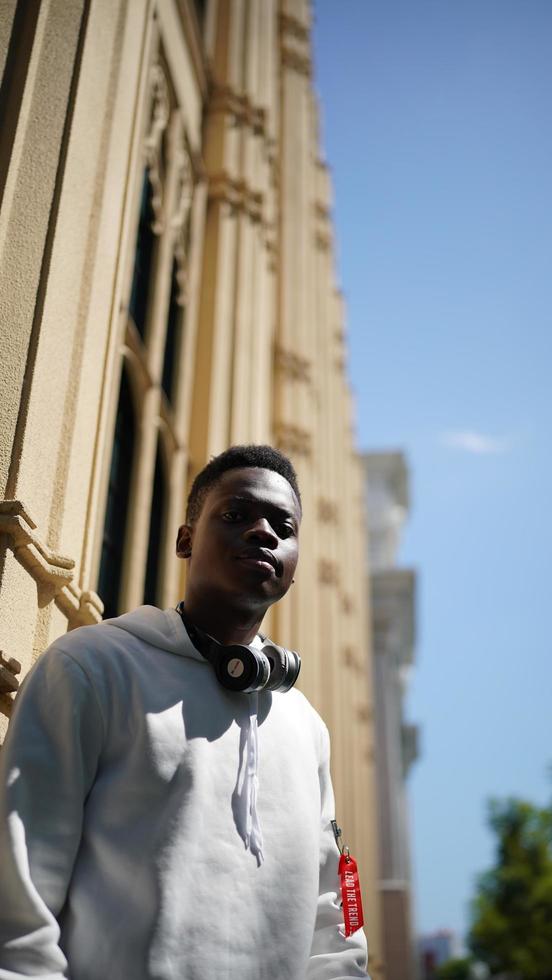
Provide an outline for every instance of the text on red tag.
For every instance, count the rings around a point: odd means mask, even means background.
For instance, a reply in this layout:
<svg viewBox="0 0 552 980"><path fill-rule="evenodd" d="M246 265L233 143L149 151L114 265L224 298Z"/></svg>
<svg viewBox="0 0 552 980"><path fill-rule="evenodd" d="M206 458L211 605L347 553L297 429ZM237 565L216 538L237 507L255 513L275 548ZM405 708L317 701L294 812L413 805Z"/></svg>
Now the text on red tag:
<svg viewBox="0 0 552 980"><path fill-rule="evenodd" d="M349 936L363 926L363 913L359 879L356 861L352 857L341 853L339 864L339 876L340 876L345 928L345 936Z"/></svg>

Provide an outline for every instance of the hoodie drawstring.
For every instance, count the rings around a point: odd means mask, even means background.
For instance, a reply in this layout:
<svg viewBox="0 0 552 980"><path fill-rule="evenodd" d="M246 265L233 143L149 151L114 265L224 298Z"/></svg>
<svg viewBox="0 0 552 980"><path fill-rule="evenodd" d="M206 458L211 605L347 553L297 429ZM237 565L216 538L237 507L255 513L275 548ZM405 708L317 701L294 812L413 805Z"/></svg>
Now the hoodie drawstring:
<svg viewBox="0 0 552 980"><path fill-rule="evenodd" d="M263 863L263 838L257 808L257 800L259 784L258 775L258 723L257 718L258 698L257 693L250 695L251 703L247 720L241 730L240 745L240 758L237 781L233 796L235 820L238 831L245 844L257 860L258 867Z"/></svg>

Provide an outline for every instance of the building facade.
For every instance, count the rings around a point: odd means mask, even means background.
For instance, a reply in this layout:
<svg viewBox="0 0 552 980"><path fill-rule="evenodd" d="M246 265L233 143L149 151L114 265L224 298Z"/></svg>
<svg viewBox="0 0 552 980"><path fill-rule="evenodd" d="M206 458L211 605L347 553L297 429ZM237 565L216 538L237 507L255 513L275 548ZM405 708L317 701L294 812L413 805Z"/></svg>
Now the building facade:
<svg viewBox="0 0 552 980"><path fill-rule="evenodd" d="M4 0L0 20L0 196L0 384L2 411L0 438L0 596L1 607L0 732L5 730L17 684L49 643L63 632L147 602L169 607L183 595L183 564L175 559L174 542L190 483L210 457L233 443L269 441L289 454L297 468L304 504L301 563L293 590L271 615L266 631L303 654L302 687L331 728L338 820L361 868L373 977L384 976L380 935L371 645L365 583L363 471L354 443L341 297L334 276L329 175L319 151L310 44L311 9L307 0L47 0L28 3Z"/></svg>
<svg viewBox="0 0 552 980"><path fill-rule="evenodd" d="M397 555L402 529L408 513L409 501L407 467L402 453L375 452L364 455L365 462L374 661L374 689L380 854L379 885L381 900L383 950L387 980L415 980L418 973L413 924L413 902L411 878L409 828L406 783L408 772L418 753L418 729L405 720L403 704L413 660L415 633L415 571L397 566Z"/></svg>

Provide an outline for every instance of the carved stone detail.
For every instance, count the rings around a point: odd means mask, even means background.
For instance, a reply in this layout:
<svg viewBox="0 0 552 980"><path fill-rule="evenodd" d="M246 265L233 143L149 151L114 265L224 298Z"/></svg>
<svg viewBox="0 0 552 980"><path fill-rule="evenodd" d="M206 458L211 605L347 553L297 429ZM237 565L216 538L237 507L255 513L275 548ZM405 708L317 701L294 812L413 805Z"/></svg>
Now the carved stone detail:
<svg viewBox="0 0 552 980"><path fill-rule="evenodd" d="M323 523L337 524L339 521L339 508L335 501L333 501L328 498L320 497L318 500L318 519Z"/></svg>
<svg viewBox="0 0 552 980"><path fill-rule="evenodd" d="M285 349L279 345L275 346L275 361L276 369L290 379L310 383L311 379L311 369L312 365L310 360L292 351Z"/></svg>
<svg viewBox="0 0 552 980"><path fill-rule="evenodd" d="M313 206L314 208L315 217L324 222L331 222L331 211L327 205L320 201L315 201Z"/></svg>
<svg viewBox="0 0 552 980"><path fill-rule="evenodd" d="M362 724L368 724L373 718L373 709L367 704L361 704L357 709L357 716L359 720Z"/></svg>
<svg viewBox="0 0 552 980"><path fill-rule="evenodd" d="M336 562L326 559L319 559L318 574L319 580L322 584L331 585L337 585L339 581L339 569Z"/></svg>
<svg viewBox="0 0 552 980"><path fill-rule="evenodd" d="M345 614L349 614L353 612L355 608L354 600L350 594L344 593L342 597L342 609Z"/></svg>
<svg viewBox="0 0 552 980"><path fill-rule="evenodd" d="M81 590L73 580L75 564L74 560L55 552L46 545L37 533L37 526L23 502L19 500L0 500L0 533L6 534L10 541L10 547L20 564L27 570L34 580L49 587L53 592L56 605L68 618L70 627L92 624L101 621L104 606L96 592Z"/></svg>
<svg viewBox="0 0 552 980"><path fill-rule="evenodd" d="M299 19L291 15L280 12L279 19L280 34L287 34L296 38L299 40L308 42L309 38L309 30Z"/></svg>
<svg viewBox="0 0 552 980"><path fill-rule="evenodd" d="M263 217L264 199L262 192L253 191L245 181L232 178L225 170L212 176L209 181L209 199L221 201L229 204L233 209L246 213L254 221L261 221Z"/></svg>
<svg viewBox="0 0 552 980"><path fill-rule="evenodd" d="M311 434L307 431L296 426L284 423L279 423L276 427L276 444L279 449L286 453L309 457L311 454Z"/></svg>
<svg viewBox="0 0 552 980"><path fill-rule="evenodd" d="M322 251L326 252L331 250L332 244L332 239L330 235L321 231L316 231L315 236L315 244L316 248Z"/></svg>
<svg viewBox="0 0 552 980"><path fill-rule="evenodd" d="M226 84L215 84L208 107L209 114L221 113L231 115L236 125L244 125L249 127L255 135L259 135L264 139L268 139L266 124L266 110L262 107L253 104L246 93L239 92Z"/></svg>
<svg viewBox="0 0 552 980"><path fill-rule="evenodd" d="M0 694L7 695L11 695L15 693L20 685L17 676L21 671L21 663L12 657L7 658L0 650Z"/></svg>
<svg viewBox="0 0 552 980"><path fill-rule="evenodd" d="M161 150L163 133L168 123L170 112L170 103L168 85L163 70L160 65L156 64L151 67L149 83L152 104L149 128L144 141L144 155L153 192L152 199L152 207L155 215L152 229L158 236L163 230L163 188L161 166Z"/></svg>
<svg viewBox="0 0 552 980"><path fill-rule="evenodd" d="M176 302L181 306L185 306L188 298L188 284L187 257L189 234L189 224L194 187L193 167L191 158L182 129L178 128L174 149L177 178L176 206L171 222L171 226L175 234L175 241L174 254L176 262L176 277L179 289Z"/></svg>
<svg viewBox="0 0 552 980"><path fill-rule="evenodd" d="M281 52L281 60L282 66L286 67L310 79L312 75L312 66L311 59L307 56L302 54L294 49L282 45Z"/></svg>

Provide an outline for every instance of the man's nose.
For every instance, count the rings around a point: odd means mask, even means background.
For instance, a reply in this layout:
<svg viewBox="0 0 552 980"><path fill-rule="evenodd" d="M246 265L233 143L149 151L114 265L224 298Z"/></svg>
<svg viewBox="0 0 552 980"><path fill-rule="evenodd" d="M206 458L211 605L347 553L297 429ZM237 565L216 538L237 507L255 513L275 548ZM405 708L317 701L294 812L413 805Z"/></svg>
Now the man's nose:
<svg viewBox="0 0 552 980"><path fill-rule="evenodd" d="M244 536L249 540L261 540L269 545L274 546L278 544L278 538L269 521L265 518L258 518L255 522L246 529Z"/></svg>

